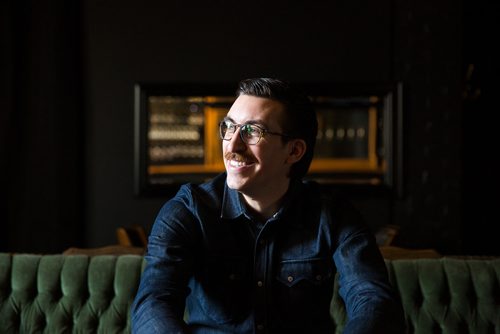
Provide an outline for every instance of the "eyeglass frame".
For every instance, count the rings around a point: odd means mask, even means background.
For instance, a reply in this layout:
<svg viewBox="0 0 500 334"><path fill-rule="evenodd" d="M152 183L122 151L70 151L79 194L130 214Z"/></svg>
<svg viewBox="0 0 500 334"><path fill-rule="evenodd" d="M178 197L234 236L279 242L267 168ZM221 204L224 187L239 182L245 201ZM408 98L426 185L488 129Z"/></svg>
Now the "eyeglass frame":
<svg viewBox="0 0 500 334"><path fill-rule="evenodd" d="M262 125L248 122L241 124L235 123L231 120L225 117L219 124L219 135L222 140L229 141L233 138L233 136L239 128L240 139L246 144L249 145L257 145L261 140L267 134L275 135L292 139L293 137L287 134L275 132L272 132L263 127ZM248 143L246 138L243 135L242 128L245 126L254 126L260 130L260 134L258 138L256 143L252 144ZM235 129L233 133L230 138L224 138L222 131L222 124L228 122L232 123Z"/></svg>

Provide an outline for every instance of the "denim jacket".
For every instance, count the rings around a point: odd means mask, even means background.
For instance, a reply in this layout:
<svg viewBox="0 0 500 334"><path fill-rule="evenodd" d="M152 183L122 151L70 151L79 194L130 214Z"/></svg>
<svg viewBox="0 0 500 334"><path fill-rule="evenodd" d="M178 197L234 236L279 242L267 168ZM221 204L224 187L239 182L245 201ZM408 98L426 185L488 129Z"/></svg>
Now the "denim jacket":
<svg viewBox="0 0 500 334"><path fill-rule="evenodd" d="M330 304L333 292L335 273L339 275L340 294L346 306L348 319L343 333L402 333L403 315L399 300L389 284L385 265L372 235L363 222L359 213L346 203L320 191L318 185L310 182L292 181L279 211L264 223L256 220L247 209L238 192L227 187L225 173L202 185L184 184L175 197L165 203L157 217L150 234L145 268L132 310L132 332L138 333L335 333L335 328L330 315Z"/></svg>

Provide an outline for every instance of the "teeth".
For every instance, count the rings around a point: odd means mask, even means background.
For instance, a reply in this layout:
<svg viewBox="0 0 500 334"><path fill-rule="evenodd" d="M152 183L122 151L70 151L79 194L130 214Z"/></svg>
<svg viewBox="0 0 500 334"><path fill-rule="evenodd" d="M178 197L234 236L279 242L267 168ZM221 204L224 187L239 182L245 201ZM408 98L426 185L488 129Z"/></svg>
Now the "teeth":
<svg viewBox="0 0 500 334"><path fill-rule="evenodd" d="M247 162L243 161L230 160L229 162L230 166L235 167L241 167L246 165L246 163Z"/></svg>

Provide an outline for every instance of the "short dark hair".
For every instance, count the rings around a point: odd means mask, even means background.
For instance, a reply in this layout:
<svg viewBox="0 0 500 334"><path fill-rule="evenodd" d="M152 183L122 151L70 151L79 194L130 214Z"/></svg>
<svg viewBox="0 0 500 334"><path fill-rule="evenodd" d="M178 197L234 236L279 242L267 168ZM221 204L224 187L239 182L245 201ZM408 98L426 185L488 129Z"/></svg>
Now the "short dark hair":
<svg viewBox="0 0 500 334"><path fill-rule="evenodd" d="M318 128L318 124L315 110L310 99L297 87L286 81L272 78L251 78L240 81L236 92L236 96L247 95L272 99L283 104L286 116L282 123L283 128L283 132L289 135L293 138L303 139L306 144L306 152L302 158L291 166L290 174L290 178L302 179L306 174L313 158L314 150ZM288 137L282 137L286 142Z"/></svg>

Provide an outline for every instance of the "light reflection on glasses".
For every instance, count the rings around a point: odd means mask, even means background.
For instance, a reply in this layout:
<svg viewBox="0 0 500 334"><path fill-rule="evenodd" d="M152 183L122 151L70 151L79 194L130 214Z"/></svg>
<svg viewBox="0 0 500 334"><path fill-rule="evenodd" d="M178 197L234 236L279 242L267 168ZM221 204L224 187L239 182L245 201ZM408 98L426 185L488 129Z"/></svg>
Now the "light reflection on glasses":
<svg viewBox="0 0 500 334"><path fill-rule="evenodd" d="M250 123L240 124L233 123L231 120L225 119L219 123L219 132L221 139L228 141L232 139L233 136L237 129L239 129L240 139L245 143L249 145L254 145L258 144L262 137L263 137L267 134L276 135L284 137L290 137L289 135L281 133L271 132L259 125Z"/></svg>

